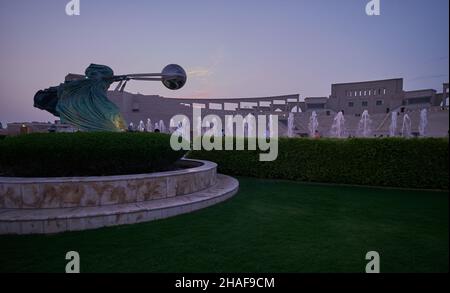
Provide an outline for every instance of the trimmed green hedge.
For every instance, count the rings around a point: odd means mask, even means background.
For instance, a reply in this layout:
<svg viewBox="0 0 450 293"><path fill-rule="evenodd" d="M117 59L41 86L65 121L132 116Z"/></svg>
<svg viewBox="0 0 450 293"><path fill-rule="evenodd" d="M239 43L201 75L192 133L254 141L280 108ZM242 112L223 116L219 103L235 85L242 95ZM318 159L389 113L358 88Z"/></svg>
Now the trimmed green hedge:
<svg viewBox="0 0 450 293"><path fill-rule="evenodd" d="M259 162L259 151L193 151L188 154L190 158L209 160L218 163L219 172L231 175L294 180L298 181L396 187L411 188L442 189L447 190L449 183L449 146L448 139L436 139L432 138L420 139L405 139L397 138L375 139L348 139L344 140L330 139L323 139L317 140L294 138L295 139L281 138L279 142L279 152L277 160L272 162Z"/></svg>
<svg viewBox="0 0 450 293"><path fill-rule="evenodd" d="M158 133L80 133L51 133L22 135L14 137L8 137L0 141L0 176L29 177L89 176L132 174L169 170L173 164L184 155L185 151L173 151L170 146L170 135Z"/></svg>

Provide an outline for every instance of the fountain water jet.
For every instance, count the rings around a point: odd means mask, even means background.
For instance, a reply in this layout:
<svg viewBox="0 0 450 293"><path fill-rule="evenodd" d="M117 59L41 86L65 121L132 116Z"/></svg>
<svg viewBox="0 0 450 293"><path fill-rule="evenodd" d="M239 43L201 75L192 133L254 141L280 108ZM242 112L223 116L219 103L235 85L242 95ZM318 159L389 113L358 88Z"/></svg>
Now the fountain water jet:
<svg viewBox="0 0 450 293"><path fill-rule="evenodd" d="M337 113L337 114L334 118L333 123L331 129L331 136L337 138L343 138L346 136L345 125L345 119L342 111L341 111Z"/></svg>
<svg viewBox="0 0 450 293"><path fill-rule="evenodd" d="M163 120L160 120L159 123L159 129L161 133L165 133L166 132L166 128Z"/></svg>
<svg viewBox="0 0 450 293"><path fill-rule="evenodd" d="M365 137L370 137L372 131L371 127L372 121L368 112L368 110L364 110L361 116L361 119L360 119L357 132L358 136Z"/></svg>
<svg viewBox="0 0 450 293"><path fill-rule="evenodd" d="M152 128L152 123L150 118L148 118L147 121L146 126L146 130L147 132L151 132L153 131Z"/></svg>
<svg viewBox="0 0 450 293"><path fill-rule="evenodd" d="M420 136L425 136L426 132L426 126L427 128L428 120L427 109L422 109L420 113L420 117L419 132Z"/></svg>
<svg viewBox="0 0 450 293"><path fill-rule="evenodd" d="M288 134L287 132L288 137L294 137L294 131L293 133L294 127L294 115L291 111L291 113L289 113L288 122Z"/></svg>
<svg viewBox="0 0 450 293"><path fill-rule="evenodd" d="M402 132L402 137L409 138L411 137L411 120L408 114L405 114L403 118Z"/></svg>
<svg viewBox="0 0 450 293"><path fill-rule="evenodd" d="M140 132L144 132L145 130L145 125L143 121L141 120L138 126L138 131Z"/></svg>
<svg viewBox="0 0 450 293"><path fill-rule="evenodd" d="M314 137L318 128L319 125L317 117L317 113L314 111L313 111L309 120L308 128L310 133L310 137Z"/></svg>
<svg viewBox="0 0 450 293"><path fill-rule="evenodd" d="M389 129L390 137L395 137L396 135L397 125L398 113L396 112L392 112L391 115L391 123Z"/></svg>

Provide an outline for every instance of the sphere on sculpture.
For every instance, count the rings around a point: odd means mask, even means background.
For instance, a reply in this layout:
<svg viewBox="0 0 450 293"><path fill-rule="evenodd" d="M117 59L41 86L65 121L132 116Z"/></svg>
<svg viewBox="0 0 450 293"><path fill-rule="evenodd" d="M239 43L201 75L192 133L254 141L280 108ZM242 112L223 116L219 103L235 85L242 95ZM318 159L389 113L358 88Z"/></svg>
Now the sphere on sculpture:
<svg viewBox="0 0 450 293"><path fill-rule="evenodd" d="M187 78L186 72L185 71L181 66L174 64L170 64L165 67L162 72L162 82L168 89L172 90L176 90L180 89L185 85Z"/></svg>

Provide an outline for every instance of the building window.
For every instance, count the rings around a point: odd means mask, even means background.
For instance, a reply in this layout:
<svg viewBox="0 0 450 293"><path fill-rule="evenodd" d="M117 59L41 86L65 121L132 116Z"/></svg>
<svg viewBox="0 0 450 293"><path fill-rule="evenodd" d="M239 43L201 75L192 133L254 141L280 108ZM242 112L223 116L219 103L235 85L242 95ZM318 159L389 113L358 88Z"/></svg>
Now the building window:
<svg viewBox="0 0 450 293"><path fill-rule="evenodd" d="M378 95L381 95L381 89L378 89Z"/></svg>
<svg viewBox="0 0 450 293"><path fill-rule="evenodd" d="M379 106L383 105L383 101L381 100L377 100L376 103L377 106Z"/></svg>
<svg viewBox="0 0 450 293"><path fill-rule="evenodd" d="M359 91L359 96L362 96L362 90Z"/></svg>
<svg viewBox="0 0 450 293"><path fill-rule="evenodd" d="M367 90L364 91L364 96L367 96Z"/></svg>
<svg viewBox="0 0 450 293"><path fill-rule="evenodd" d="M414 98L408 99L408 105L421 104L426 104L431 103L431 97L424 97L420 98Z"/></svg>
<svg viewBox="0 0 450 293"><path fill-rule="evenodd" d="M348 105L350 107L354 107L354 102L349 102Z"/></svg>
<svg viewBox="0 0 450 293"><path fill-rule="evenodd" d="M363 107L367 107L368 106L368 102L367 101L363 101L362 104Z"/></svg>
<svg viewBox="0 0 450 293"><path fill-rule="evenodd" d="M371 96L372 91L370 90L368 90L368 95Z"/></svg>
<svg viewBox="0 0 450 293"><path fill-rule="evenodd" d="M132 112L139 112L139 103L135 102L132 104Z"/></svg>
<svg viewBox="0 0 450 293"><path fill-rule="evenodd" d="M385 87L383 90L383 95L386 95L387 93L387 91Z"/></svg>
<svg viewBox="0 0 450 293"><path fill-rule="evenodd" d="M325 108L325 104L315 103L310 103L312 104L307 104L307 108L310 109L323 109Z"/></svg>

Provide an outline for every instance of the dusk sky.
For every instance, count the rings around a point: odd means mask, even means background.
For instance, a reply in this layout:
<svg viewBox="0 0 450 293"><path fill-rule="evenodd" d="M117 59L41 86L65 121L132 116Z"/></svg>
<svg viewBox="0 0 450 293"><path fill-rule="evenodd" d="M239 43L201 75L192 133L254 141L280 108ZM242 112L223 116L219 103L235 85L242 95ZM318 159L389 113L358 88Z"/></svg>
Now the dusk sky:
<svg viewBox="0 0 450 293"><path fill-rule="evenodd" d="M33 108L33 96L37 90L60 84L67 73L82 73L90 63L104 64L113 68L116 74L151 72L159 72L168 63L178 63L188 71L188 82L182 90L170 91L157 82L130 82L127 91L171 97L247 97L292 94L298 93L302 96L329 96L332 83L403 77L406 90L432 88L442 92L442 83L449 81L449 0L381 0L381 16L366 16L365 9L368 0L193 0L81 0L81 16L69 16L65 15L65 7L69 0L0 0L0 122L51 121L56 119L46 112Z"/></svg>

